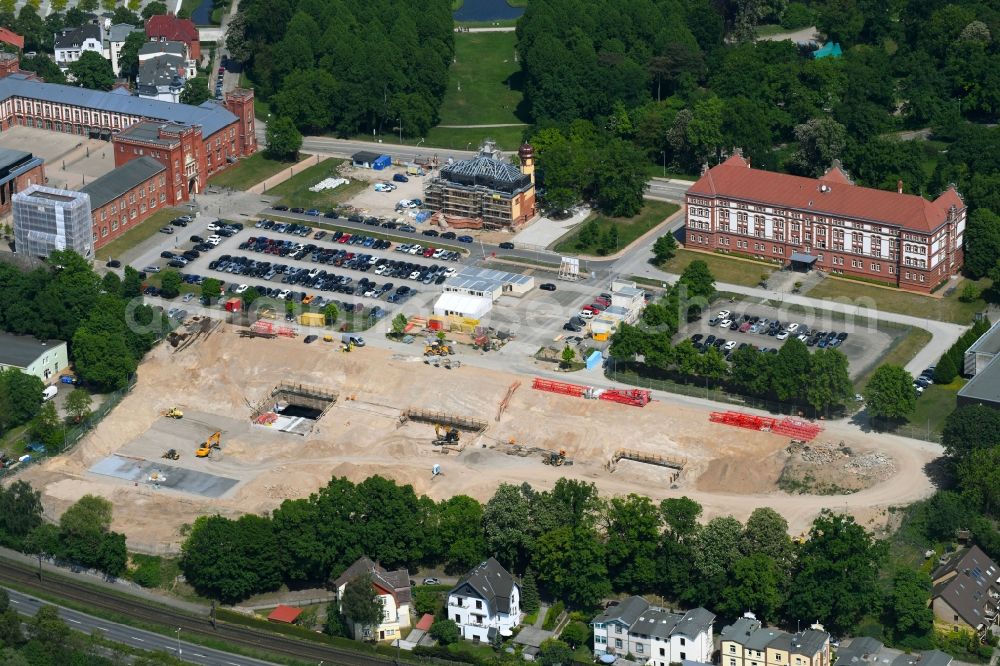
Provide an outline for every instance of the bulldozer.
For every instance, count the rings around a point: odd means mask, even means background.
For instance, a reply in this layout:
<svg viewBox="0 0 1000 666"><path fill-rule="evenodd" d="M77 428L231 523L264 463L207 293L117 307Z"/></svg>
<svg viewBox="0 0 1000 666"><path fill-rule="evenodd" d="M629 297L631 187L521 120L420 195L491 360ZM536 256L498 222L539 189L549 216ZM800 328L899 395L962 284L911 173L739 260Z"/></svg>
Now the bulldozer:
<svg viewBox="0 0 1000 666"><path fill-rule="evenodd" d="M436 438L433 442L434 445L440 445L457 444L460 440L460 432L454 427L450 428L437 424L434 425Z"/></svg>
<svg viewBox="0 0 1000 666"><path fill-rule="evenodd" d="M180 454L174 449L170 449L163 453L161 457L167 459L175 460L179 460Z"/></svg>
<svg viewBox="0 0 1000 666"><path fill-rule="evenodd" d="M183 413L180 409L176 407L172 407L172 408L165 410L161 413L161 416L169 418L178 419L183 419Z"/></svg>
<svg viewBox="0 0 1000 666"><path fill-rule="evenodd" d="M208 438L196 451L196 457L201 458L208 457L214 449L221 449L221 432L217 431Z"/></svg>
<svg viewBox="0 0 1000 666"><path fill-rule="evenodd" d="M562 466L566 461L566 449L561 449L557 452L548 452L543 458L543 464L555 466Z"/></svg>
<svg viewBox="0 0 1000 666"><path fill-rule="evenodd" d="M444 342L439 340L436 340L425 345L424 352L425 355L435 355L439 356L454 355L455 353L454 349L449 345Z"/></svg>

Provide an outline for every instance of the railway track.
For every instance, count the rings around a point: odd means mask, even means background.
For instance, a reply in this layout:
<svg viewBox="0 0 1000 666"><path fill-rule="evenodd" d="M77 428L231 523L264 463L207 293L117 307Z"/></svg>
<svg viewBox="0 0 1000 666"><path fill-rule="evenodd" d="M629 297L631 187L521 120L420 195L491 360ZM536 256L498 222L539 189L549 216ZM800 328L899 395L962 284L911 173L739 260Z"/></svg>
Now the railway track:
<svg viewBox="0 0 1000 666"><path fill-rule="evenodd" d="M139 599L131 600L121 593L104 592L100 589L50 574L39 582L36 568L17 562L4 559L0 568L0 582L14 583L28 589L47 592L56 597L79 602L90 607L102 609L161 626L178 627L191 634L223 640L232 644L278 655L315 662L323 661L350 666L383 666L394 663L392 659L376 655L368 655L336 647L315 644L220 621L214 629L207 615L201 617L160 606L153 607Z"/></svg>

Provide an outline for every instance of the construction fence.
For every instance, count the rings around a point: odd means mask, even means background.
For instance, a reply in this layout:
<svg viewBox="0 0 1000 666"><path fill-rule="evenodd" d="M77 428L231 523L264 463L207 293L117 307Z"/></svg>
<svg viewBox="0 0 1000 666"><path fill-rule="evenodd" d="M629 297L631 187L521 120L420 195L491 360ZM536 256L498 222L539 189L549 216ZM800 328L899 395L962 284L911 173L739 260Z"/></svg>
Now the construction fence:
<svg viewBox="0 0 1000 666"><path fill-rule="evenodd" d="M71 450L84 436L97 426L110 411L116 407L127 394L131 392L136 383L136 375L132 374L129 378L125 387L107 395L103 402L85 419L81 423L65 426L63 440L59 446L55 447L46 446L44 453L29 452L30 459L0 470L0 480L16 474L16 473L49 457L55 456ZM25 444L29 443L30 439L26 434L21 440L13 445L15 449L23 449Z"/></svg>

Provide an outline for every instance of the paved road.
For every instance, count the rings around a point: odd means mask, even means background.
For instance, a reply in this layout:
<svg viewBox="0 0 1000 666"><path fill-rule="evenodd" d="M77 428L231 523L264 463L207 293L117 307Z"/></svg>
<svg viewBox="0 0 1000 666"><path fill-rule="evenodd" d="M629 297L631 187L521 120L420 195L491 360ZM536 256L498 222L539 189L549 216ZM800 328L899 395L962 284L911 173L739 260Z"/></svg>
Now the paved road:
<svg viewBox="0 0 1000 666"><path fill-rule="evenodd" d="M159 634L108 621L61 606L56 606L60 617L73 629L90 635L98 629L106 639L135 648L151 651L162 651L189 663L210 666L272 666L273 663L217 650ZM5 587L14 609L24 615L33 616L42 605L55 605ZM183 638L183 630L179 636Z"/></svg>

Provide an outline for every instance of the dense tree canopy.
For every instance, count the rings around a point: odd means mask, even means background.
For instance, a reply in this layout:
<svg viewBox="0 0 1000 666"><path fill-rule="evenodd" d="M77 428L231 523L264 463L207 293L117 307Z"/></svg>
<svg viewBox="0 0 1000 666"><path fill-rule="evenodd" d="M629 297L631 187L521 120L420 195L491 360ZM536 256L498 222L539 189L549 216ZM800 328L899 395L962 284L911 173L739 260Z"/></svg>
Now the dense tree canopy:
<svg viewBox="0 0 1000 666"><path fill-rule="evenodd" d="M447 0L400 4L389 0L337 0L329 3L310 0L245 0L225 39L233 58L245 62L258 95L272 101L278 113L290 118L302 131L332 130L344 135L394 132L401 119L403 135L421 136L437 122L437 110L446 87L448 67L453 56L453 22Z"/></svg>

